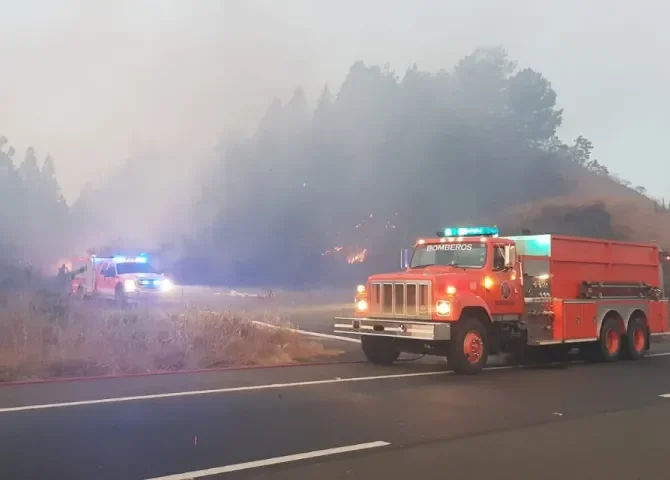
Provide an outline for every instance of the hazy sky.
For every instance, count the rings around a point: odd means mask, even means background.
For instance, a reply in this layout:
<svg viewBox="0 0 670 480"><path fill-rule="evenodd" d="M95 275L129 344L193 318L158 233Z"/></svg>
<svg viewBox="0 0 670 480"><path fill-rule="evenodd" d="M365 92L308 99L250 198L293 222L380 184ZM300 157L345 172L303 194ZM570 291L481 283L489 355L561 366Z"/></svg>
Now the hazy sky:
<svg viewBox="0 0 670 480"><path fill-rule="evenodd" d="M415 61L424 70L447 68L478 46L503 44L520 64L540 70L551 80L565 113L562 134L567 140L583 133L594 141L597 156L614 171L660 196L670 197L670 148L663 138L670 126L669 65L666 55L670 48L670 4L660 1L590 0L467 0L111 0L1 0L0 130L19 150L18 158L30 143L42 155L49 151L55 156L60 180L69 199L73 199L85 181L99 178L139 148L177 153L182 162L195 147L203 151L214 145L224 128L249 130L275 95L286 100L298 83L304 86L312 104L326 81L336 92L350 65L357 60L381 64L390 62L400 74Z"/></svg>

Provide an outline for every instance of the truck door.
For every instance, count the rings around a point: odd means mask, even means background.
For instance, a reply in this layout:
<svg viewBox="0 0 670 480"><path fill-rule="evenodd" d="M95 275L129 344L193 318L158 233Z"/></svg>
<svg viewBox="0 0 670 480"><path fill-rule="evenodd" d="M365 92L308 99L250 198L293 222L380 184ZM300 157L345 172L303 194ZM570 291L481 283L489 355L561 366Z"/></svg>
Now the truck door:
<svg viewBox="0 0 670 480"><path fill-rule="evenodd" d="M522 313L524 308L523 299L523 293L520 287L520 280L517 272L513 269L505 269L505 263L504 244L493 244L492 274L494 282L494 286L491 291L492 295L492 305L497 315L518 315Z"/></svg>
<svg viewBox="0 0 670 480"><path fill-rule="evenodd" d="M98 275L98 289L101 294L106 297L114 296L116 281L117 272L116 271L116 265L112 262L108 262L102 266L100 271L100 275Z"/></svg>

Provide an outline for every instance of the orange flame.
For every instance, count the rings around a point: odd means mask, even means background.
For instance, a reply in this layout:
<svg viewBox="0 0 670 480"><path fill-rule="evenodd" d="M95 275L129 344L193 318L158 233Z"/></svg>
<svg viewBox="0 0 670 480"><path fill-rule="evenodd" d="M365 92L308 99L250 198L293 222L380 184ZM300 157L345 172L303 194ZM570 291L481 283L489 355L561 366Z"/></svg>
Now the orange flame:
<svg viewBox="0 0 670 480"><path fill-rule="evenodd" d="M329 255L335 253L336 253L342 250L344 248L341 246L336 246L336 247L326 250L320 254L323 256Z"/></svg>
<svg viewBox="0 0 670 480"><path fill-rule="evenodd" d="M350 255L347 258L347 263L351 264L362 263L366 260L367 256L367 249L364 249L360 251Z"/></svg>

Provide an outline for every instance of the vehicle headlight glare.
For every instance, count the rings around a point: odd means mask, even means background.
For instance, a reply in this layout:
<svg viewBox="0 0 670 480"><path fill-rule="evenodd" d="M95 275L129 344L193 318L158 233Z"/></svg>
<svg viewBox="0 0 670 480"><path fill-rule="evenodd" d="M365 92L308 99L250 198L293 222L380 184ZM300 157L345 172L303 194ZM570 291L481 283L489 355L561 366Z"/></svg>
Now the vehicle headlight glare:
<svg viewBox="0 0 670 480"><path fill-rule="evenodd" d="M164 279L161 283L160 286L161 290L165 292L170 291L172 290L174 286L172 282L168 279Z"/></svg>
<svg viewBox="0 0 670 480"><path fill-rule="evenodd" d="M362 312L367 311L368 307L368 303L366 300L362 299L357 301L356 306L357 311Z"/></svg>
<svg viewBox="0 0 670 480"><path fill-rule="evenodd" d="M451 310L449 301L441 300L436 303L436 313L441 316L445 316L449 315Z"/></svg>
<svg viewBox="0 0 670 480"><path fill-rule="evenodd" d="M127 292L134 292L136 289L136 284L135 280L125 280L124 285L124 291Z"/></svg>

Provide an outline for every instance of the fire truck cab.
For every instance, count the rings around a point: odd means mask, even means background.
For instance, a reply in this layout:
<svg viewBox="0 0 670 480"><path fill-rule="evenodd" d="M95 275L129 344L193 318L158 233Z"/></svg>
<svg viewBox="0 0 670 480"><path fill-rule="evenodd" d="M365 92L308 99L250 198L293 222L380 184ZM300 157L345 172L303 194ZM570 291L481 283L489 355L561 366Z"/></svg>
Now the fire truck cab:
<svg viewBox="0 0 670 480"><path fill-rule="evenodd" d="M358 286L354 301L354 316L336 317L336 333L360 335L363 352L371 363L391 365L402 352L446 356L450 365L460 373L478 373L483 369L490 354L505 353L549 354L549 358L563 357L570 348L577 347L591 359L612 362L620 358L639 359L649 350L650 337L669 334L668 301L664 287L662 262L666 257L656 245L547 234L500 237L496 227L455 227L439 231L436 238L417 240L411 255L404 251L401 272L371 276L365 285Z"/></svg>
<svg viewBox="0 0 670 480"><path fill-rule="evenodd" d="M72 270L75 275L72 281L72 293L80 297L94 297L114 300L120 305L124 305L130 301L157 298L167 294L173 289L173 283L165 276L156 272L146 255L130 256L117 255L112 257L101 257L93 255L84 257L74 257L72 264Z"/></svg>

